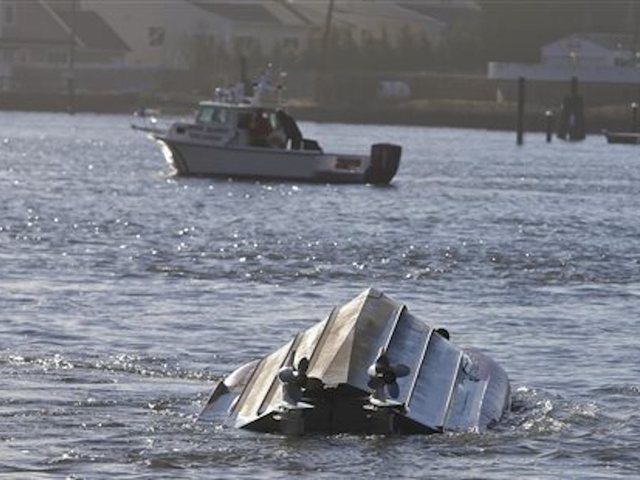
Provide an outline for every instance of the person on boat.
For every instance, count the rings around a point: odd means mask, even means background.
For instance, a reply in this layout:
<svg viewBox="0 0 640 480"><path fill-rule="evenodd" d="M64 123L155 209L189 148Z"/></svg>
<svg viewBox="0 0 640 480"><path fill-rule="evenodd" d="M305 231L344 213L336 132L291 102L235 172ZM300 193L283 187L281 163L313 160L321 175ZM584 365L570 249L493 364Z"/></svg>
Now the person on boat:
<svg viewBox="0 0 640 480"><path fill-rule="evenodd" d="M276 117L279 125L281 126L285 136L285 145L289 138L291 141L291 149L296 150L300 150L302 147L303 136L294 119L283 110L279 109L276 113Z"/></svg>
<svg viewBox="0 0 640 480"><path fill-rule="evenodd" d="M272 132L268 135L268 143L272 148L283 149L287 149L288 138L285 127L282 123L279 115L280 109L273 115L271 115L271 119L273 123L273 128Z"/></svg>
<svg viewBox="0 0 640 480"><path fill-rule="evenodd" d="M268 137L272 132L273 130L271 125L263 110L259 109L253 113L249 126L249 141L251 146L269 147Z"/></svg>

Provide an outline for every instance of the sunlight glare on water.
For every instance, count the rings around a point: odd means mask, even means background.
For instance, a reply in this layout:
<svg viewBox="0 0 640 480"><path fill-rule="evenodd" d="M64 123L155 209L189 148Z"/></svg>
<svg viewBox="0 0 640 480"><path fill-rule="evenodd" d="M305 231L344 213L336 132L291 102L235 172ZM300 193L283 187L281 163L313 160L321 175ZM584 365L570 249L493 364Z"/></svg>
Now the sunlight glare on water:
<svg viewBox="0 0 640 480"><path fill-rule="evenodd" d="M372 143L391 142L404 146L400 171L390 187L174 178L156 143L129 129L127 116L0 113L0 262L0 323L0 475L34 478L199 478L366 477L425 478L425 467L434 478L633 478L640 469L639 375L637 321L640 292L640 159L634 146L610 146L598 135L577 144L545 143L542 134L528 134L525 146L517 149L513 133L429 128L302 123L305 136L317 139L327 151L366 152ZM506 369L513 383L513 408L504 421L490 432L403 437L316 436L294 439L251 433L194 421L217 379L243 363L267 353L369 286L380 288L433 326L447 326L456 344L483 349Z"/></svg>

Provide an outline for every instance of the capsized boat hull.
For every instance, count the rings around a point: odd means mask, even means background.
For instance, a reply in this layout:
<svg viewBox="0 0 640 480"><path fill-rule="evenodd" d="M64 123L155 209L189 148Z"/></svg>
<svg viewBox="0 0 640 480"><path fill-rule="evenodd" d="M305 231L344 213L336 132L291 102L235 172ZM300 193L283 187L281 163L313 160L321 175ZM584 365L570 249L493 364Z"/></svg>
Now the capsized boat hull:
<svg viewBox="0 0 640 480"><path fill-rule="evenodd" d="M506 371L479 350L459 348L449 341L446 330L433 328L412 315L407 308L374 289L369 289L341 307L336 307L326 319L299 333L289 342L264 358L243 366L217 384L202 414L201 419L217 418L236 427L257 431L290 434L313 432L332 433L431 433L449 431L483 430L500 420L510 403L510 386Z"/></svg>
<svg viewBox="0 0 640 480"><path fill-rule="evenodd" d="M388 184L397 171L400 158L400 147L388 144L379 144L372 146L371 156L326 153L315 150L290 150L270 148L230 146L219 146L208 144L176 140L168 136L158 135L154 137L161 143L166 160L171 164L180 175L258 178L273 178L314 182L359 183Z"/></svg>

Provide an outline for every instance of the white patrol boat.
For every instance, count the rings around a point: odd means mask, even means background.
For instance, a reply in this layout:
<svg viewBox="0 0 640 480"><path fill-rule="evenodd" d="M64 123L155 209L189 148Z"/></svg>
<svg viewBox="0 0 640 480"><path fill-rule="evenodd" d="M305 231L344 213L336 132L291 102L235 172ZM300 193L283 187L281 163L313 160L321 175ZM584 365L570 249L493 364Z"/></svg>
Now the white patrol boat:
<svg viewBox="0 0 640 480"><path fill-rule="evenodd" d="M300 435L307 432L384 434L395 433L431 433L451 431L483 431L499 420L510 407L510 383L504 370L489 357L475 349L461 348L450 342L448 332L442 328L433 328L412 315L404 305L397 303L378 290L368 289L350 302L335 308L326 319L299 333L285 345L263 358L244 365L216 385L200 417L204 420L220 420L237 427L256 431Z"/></svg>
<svg viewBox="0 0 640 480"><path fill-rule="evenodd" d="M295 120L280 106L280 101L272 101L275 96L273 90L263 85L255 88L254 97L245 98L237 94L238 87L226 90L218 89L213 100L200 102L194 123L177 122L173 124L166 133L154 133L153 137L161 143L165 157L180 175L267 178L272 178L316 182L334 182L388 184L397 172L401 154L401 146L381 142L371 146L370 153L363 155L325 153L316 141L304 138Z"/></svg>

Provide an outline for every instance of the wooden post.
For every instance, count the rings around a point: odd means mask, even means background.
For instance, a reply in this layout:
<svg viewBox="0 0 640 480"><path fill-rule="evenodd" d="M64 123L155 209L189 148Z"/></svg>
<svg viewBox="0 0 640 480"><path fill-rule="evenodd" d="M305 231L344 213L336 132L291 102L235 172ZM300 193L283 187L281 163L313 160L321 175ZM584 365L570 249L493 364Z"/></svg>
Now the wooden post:
<svg viewBox="0 0 640 480"><path fill-rule="evenodd" d="M584 99L578 92L578 78L574 76L571 80L570 94L564 97L562 108L560 114L560 118L558 122L558 128L557 135L560 139L572 141L580 141L585 139L586 135L584 108Z"/></svg>
<svg viewBox="0 0 640 480"><path fill-rule="evenodd" d="M517 116L517 145L523 145L524 135L524 121L525 87L525 77L518 77L518 93Z"/></svg>
<svg viewBox="0 0 640 480"><path fill-rule="evenodd" d="M332 25L334 6L334 0L329 0L321 42L321 56L318 65L316 76L315 96L317 101L322 104L326 103L328 100L330 87L329 86L328 74L329 56L329 43Z"/></svg>
<svg viewBox="0 0 640 480"><path fill-rule="evenodd" d="M327 63L328 59L328 49L331 27L332 20L334 7L334 0L330 0L329 3L326 15L324 29L322 39L322 65L323 73L326 72Z"/></svg>
<svg viewBox="0 0 640 480"><path fill-rule="evenodd" d="M553 127L553 119L554 115L552 110L548 110L545 112L546 126L546 139L547 143L551 143L552 139Z"/></svg>
<svg viewBox="0 0 640 480"><path fill-rule="evenodd" d="M571 79L571 90L570 94L574 97L578 95L578 78L575 76L574 75Z"/></svg>

